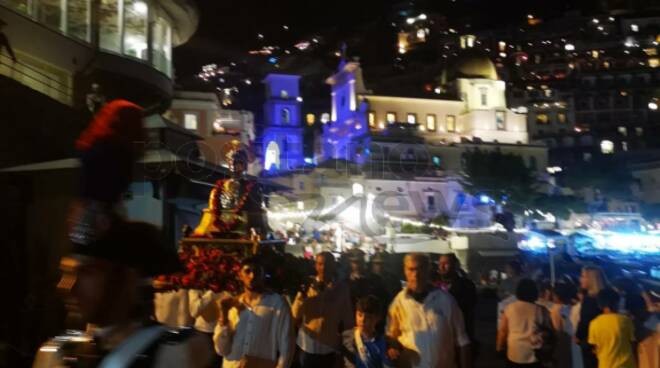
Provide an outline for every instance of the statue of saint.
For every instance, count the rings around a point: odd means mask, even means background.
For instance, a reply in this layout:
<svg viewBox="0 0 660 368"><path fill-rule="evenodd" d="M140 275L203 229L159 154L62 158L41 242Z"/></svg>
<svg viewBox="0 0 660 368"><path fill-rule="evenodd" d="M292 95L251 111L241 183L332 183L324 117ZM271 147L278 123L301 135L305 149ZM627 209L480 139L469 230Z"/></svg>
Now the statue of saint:
<svg viewBox="0 0 660 368"><path fill-rule="evenodd" d="M193 237L203 237L237 239L247 239L262 238L268 230L265 212L263 206L263 197L260 185L255 179L248 178L245 174L248 163L248 155L244 150L237 148L228 155L232 177L225 179L218 180L210 194L208 208L204 210L200 223L193 233Z"/></svg>

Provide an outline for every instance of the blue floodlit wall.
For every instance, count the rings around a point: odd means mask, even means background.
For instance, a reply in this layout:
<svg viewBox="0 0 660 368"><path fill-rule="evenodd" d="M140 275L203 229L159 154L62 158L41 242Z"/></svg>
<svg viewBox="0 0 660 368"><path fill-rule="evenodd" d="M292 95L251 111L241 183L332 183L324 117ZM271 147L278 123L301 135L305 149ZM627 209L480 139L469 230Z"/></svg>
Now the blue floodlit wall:
<svg viewBox="0 0 660 368"><path fill-rule="evenodd" d="M345 77L340 79L337 83L332 86L332 104L333 108L332 121L324 127L323 136L324 159L344 159L358 162L364 160L364 147L360 144L355 143L355 139L363 136L368 132L367 115L367 104L359 101L355 92L355 76L352 72Z"/></svg>
<svg viewBox="0 0 660 368"><path fill-rule="evenodd" d="M262 137L262 146L264 170L271 172L291 170L304 165L303 148L303 129L301 123L301 101L299 89L299 76L278 74L269 74L264 81L266 85L266 101L264 105L264 129Z"/></svg>

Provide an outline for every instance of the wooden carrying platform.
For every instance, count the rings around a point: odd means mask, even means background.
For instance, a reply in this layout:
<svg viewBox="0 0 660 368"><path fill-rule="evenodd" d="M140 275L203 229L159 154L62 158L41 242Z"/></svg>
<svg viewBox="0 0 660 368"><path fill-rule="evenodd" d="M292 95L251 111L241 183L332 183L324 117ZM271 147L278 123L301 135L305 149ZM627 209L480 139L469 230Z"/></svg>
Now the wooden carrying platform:
<svg viewBox="0 0 660 368"><path fill-rule="evenodd" d="M221 249L224 253L234 255L241 259L255 255L266 249L273 250L279 253L284 253L284 248L285 242L282 240L263 240L259 241L236 239L196 238L191 237L187 238L183 238L180 242L180 248L192 247L209 248L209 247Z"/></svg>

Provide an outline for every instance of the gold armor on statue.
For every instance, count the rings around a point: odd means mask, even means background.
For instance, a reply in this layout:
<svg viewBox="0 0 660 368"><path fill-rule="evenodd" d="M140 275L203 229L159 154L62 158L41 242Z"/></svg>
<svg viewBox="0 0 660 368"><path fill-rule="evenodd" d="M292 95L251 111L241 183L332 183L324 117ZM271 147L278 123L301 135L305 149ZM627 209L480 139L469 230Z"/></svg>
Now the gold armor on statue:
<svg viewBox="0 0 660 368"><path fill-rule="evenodd" d="M227 156L232 174L231 178L218 180L210 193L208 207L203 210L201 221L193 233L193 237L245 239L260 235L267 230L264 211L262 207L262 195L258 184L255 180L246 178L244 174L247 167L247 153L235 147Z"/></svg>

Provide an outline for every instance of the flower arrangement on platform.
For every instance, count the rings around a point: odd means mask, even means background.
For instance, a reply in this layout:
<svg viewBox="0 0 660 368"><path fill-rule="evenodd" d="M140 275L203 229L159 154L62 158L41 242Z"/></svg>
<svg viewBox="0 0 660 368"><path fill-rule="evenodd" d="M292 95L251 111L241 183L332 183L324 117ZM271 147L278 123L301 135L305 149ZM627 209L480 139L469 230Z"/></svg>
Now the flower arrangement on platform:
<svg viewBox="0 0 660 368"><path fill-rule="evenodd" d="M225 245L218 245L208 242L204 244L182 244L179 254L184 271L173 275L163 275L156 278L157 291L166 291L186 289L211 290L215 292L225 291L234 294L242 291L238 277L241 260L246 256L255 255L251 252L241 253L236 251L237 247L232 248ZM313 264L306 260L276 250L268 246L261 246L256 256L264 268L266 279L266 286L273 291L294 296L306 279L313 271Z"/></svg>
<svg viewBox="0 0 660 368"><path fill-rule="evenodd" d="M232 293L238 292L240 288L240 284L237 277L240 269L240 258L234 253L227 252L219 248L214 247L184 246L179 253L180 259L185 271L177 274L159 276L156 280L159 284L164 285L166 290L189 289L211 290L215 292L226 291Z"/></svg>

